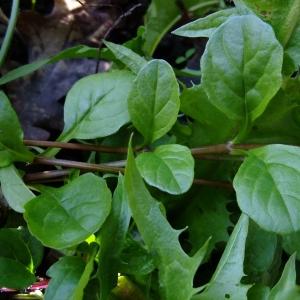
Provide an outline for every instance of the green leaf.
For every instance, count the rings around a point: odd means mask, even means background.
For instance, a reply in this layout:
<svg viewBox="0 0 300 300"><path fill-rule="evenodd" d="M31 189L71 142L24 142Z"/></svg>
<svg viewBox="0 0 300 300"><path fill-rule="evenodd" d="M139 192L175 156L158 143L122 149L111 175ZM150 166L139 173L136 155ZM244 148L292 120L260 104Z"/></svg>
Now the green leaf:
<svg viewBox="0 0 300 300"><path fill-rule="evenodd" d="M229 119L224 113L219 110L209 101L205 91L204 90L202 85L196 85L191 88L184 89L180 97L181 104L180 109L183 113L197 121L192 124L192 134L189 145L192 147L198 147L201 145L206 145L226 142L229 140L233 139L236 133L237 122Z"/></svg>
<svg viewBox="0 0 300 300"><path fill-rule="evenodd" d="M49 188L39 196L33 199L26 204L24 217L28 224L30 232L36 237L45 245L50 247L59 249L73 246L83 241L88 237L99 229L109 214L111 205L111 195L106 183L103 179L92 174L88 173L77 178L70 183L60 188Z"/></svg>
<svg viewBox="0 0 300 300"><path fill-rule="evenodd" d="M181 231L175 230L172 228L161 211L159 203L154 199L146 188L140 175L135 162L132 150L130 145L128 152L127 165L125 173L125 185L133 218L144 241L150 252L155 255L155 264L159 271L159 279L161 295L163 299L170 300L176 300L189 299L197 290L193 288L193 279L198 266L203 259L206 253L207 243L198 251L194 257L189 257L182 249L178 239L179 235Z"/></svg>
<svg viewBox="0 0 300 300"><path fill-rule="evenodd" d="M281 145L270 145L249 151L249 155L245 160L239 169L234 179L234 187L236 191L238 204L242 211L248 215L261 227L269 231L279 233L292 233L300 230L300 224L299 220L300 216L300 147Z"/></svg>
<svg viewBox="0 0 300 300"><path fill-rule="evenodd" d="M211 238L208 249L208 255L212 251L217 243L222 242L227 242L229 237L227 229L232 225L229 216L229 212L226 207L230 201L224 192L210 188L205 188L201 187L196 189L192 195L187 196L188 201L189 203L181 213L177 217L179 226L188 226L189 240L192 245L192 252L195 252L210 236Z"/></svg>
<svg viewBox="0 0 300 300"><path fill-rule="evenodd" d="M255 122L252 130L247 139L250 143L274 143L297 144L300 138L300 124L299 120L300 98L300 82L299 78L290 78L284 82L283 86L269 104L266 110Z"/></svg>
<svg viewBox="0 0 300 300"><path fill-rule="evenodd" d="M291 255L296 252L296 257L299 261L300 257L300 231L286 235L283 235L282 238L282 245L284 250Z"/></svg>
<svg viewBox="0 0 300 300"><path fill-rule="evenodd" d="M255 0L243 0L242 2L262 19L271 24L279 41L285 49L284 56L284 69L286 73L290 75L293 72L297 70L300 64L300 56L299 52L300 42L300 0L288 0L284 1L278 0L267 1Z"/></svg>
<svg viewBox="0 0 300 300"><path fill-rule="evenodd" d="M17 116L4 92L0 91L0 168L5 167L15 161L23 161L27 162L32 160L33 156L27 149L23 144L23 133Z"/></svg>
<svg viewBox="0 0 300 300"><path fill-rule="evenodd" d="M35 277L24 265L17 261L10 258L8 258L0 257L0 286L3 287L11 288L20 289L30 286L36 279Z"/></svg>
<svg viewBox="0 0 300 300"><path fill-rule="evenodd" d="M123 250L120 257L122 263L120 267L120 273L137 276L140 275L146 275L154 271L155 267L154 260L153 256L148 252L146 248L141 241L134 240L131 236L128 236L125 242Z"/></svg>
<svg viewBox="0 0 300 300"><path fill-rule="evenodd" d="M3 85L9 82L25 76L30 74L39 69L49 64L57 62L64 59L79 58L99 58L99 48L93 48L83 45L79 45L74 47L67 49L57 54L50 58L43 59L20 67L12 70L7 73L0 78L0 85Z"/></svg>
<svg viewBox="0 0 300 300"><path fill-rule="evenodd" d="M126 235L129 225L131 215L124 187L123 177L120 174L118 184L113 196L112 207L111 212L101 229L100 234L100 242L101 246L100 250L98 276L100 280L101 288L100 292L101 294L101 299L107 299L111 291L117 284L119 268L121 263L120 256L125 240Z"/></svg>
<svg viewBox="0 0 300 300"><path fill-rule="evenodd" d="M215 271L213 276L204 292L192 298L194 299L201 300L232 299L233 300L247 300L247 292L250 286L241 284L240 281L244 275L243 270L243 264L245 252L245 247L248 228L248 217L242 214L232 233L222 256Z"/></svg>
<svg viewBox="0 0 300 300"><path fill-rule="evenodd" d="M128 101L128 106L131 119L133 124L136 128L145 138L145 143L149 143L153 142L161 137L169 131L176 121L180 103L179 96L179 87L175 75L171 66L166 62L162 60L152 60L140 71L135 80Z"/></svg>
<svg viewBox="0 0 300 300"><path fill-rule="evenodd" d="M230 8L232 9L221 10L211 14L203 18L201 18L184 25L173 31L173 34L181 36L193 38L200 37L205 37L210 38L217 28L221 25L226 21L227 21L229 17L237 14L236 8Z"/></svg>
<svg viewBox="0 0 300 300"><path fill-rule="evenodd" d="M138 73L147 63L147 61L142 57L130 49L122 45L119 45L111 42L105 41L104 42L105 46L114 54L116 58L126 65L133 73L138 74Z"/></svg>
<svg viewBox="0 0 300 300"><path fill-rule="evenodd" d="M194 160L189 149L185 146L173 144L174 145L163 145L158 147L152 152L144 152L137 157L136 163L140 173L145 180L149 185L154 186L163 191L165 191L171 194L181 194L187 191L191 187L194 177Z"/></svg>
<svg viewBox="0 0 300 300"><path fill-rule="evenodd" d="M143 49L147 56L152 56L156 48L160 41L163 37L172 27L176 22L180 20L182 13L179 6L176 1L172 0L167 0L163 1L157 0L153 0L150 5L147 12L145 24L145 31L144 38L145 40ZM212 8L216 7L220 4L218 0L205 0L201 1L197 0L184 0L184 7L190 12L199 10L201 15L202 15L208 11Z"/></svg>
<svg viewBox="0 0 300 300"><path fill-rule="evenodd" d="M3 245L0 248L0 286L10 288L24 288L28 286L35 281L35 277L32 273L33 271L33 267L31 255L27 246L22 239L20 231L13 229L0 229L0 245Z"/></svg>
<svg viewBox="0 0 300 300"><path fill-rule="evenodd" d="M255 119L262 114L269 102L279 89L281 85L281 72L283 53L282 47L277 40L271 27L253 15L237 16L232 17L215 31L208 43L204 54L201 61L202 75L202 84L210 102L230 119L247 123Z"/></svg>
<svg viewBox="0 0 300 300"><path fill-rule="evenodd" d="M28 201L35 197L35 196L24 183L15 167L12 165L4 168L0 168L0 177L1 189L4 196L10 207L14 210L21 213L25 212L24 206Z"/></svg>
<svg viewBox="0 0 300 300"><path fill-rule="evenodd" d="M291 256L286 264L281 277L277 284L273 287L270 293L268 300L291 300L298 299L300 296L300 287L296 285L296 276L295 261L295 254Z"/></svg>
<svg viewBox="0 0 300 300"><path fill-rule="evenodd" d="M51 279L48 287L45 294L45 300L75 300L80 299L76 294L76 289L78 284L85 269L85 264L83 260L79 257L66 256L59 259L60 260L50 267L51 268L47 271L47 275L52 278Z"/></svg>
<svg viewBox="0 0 300 300"><path fill-rule="evenodd" d="M59 139L66 141L73 138L84 139L89 139L107 136L112 134L119 130L121 126L129 122L129 117L127 105L127 101L128 95L131 89L134 76L129 71L115 71L113 72L97 74L88 76L78 81L67 94L64 110L64 117L65 125L64 130Z"/></svg>
<svg viewBox="0 0 300 300"><path fill-rule="evenodd" d="M263 279L261 278L271 276L267 273L271 269L278 245L277 236L273 233L265 231L258 226L254 222L250 222L249 227L246 246L246 251L244 265L244 269L247 276L247 283L259 282Z"/></svg>
<svg viewBox="0 0 300 300"><path fill-rule="evenodd" d="M0 231L0 244L6 246L0 248L0 257L10 258L15 260L22 264L27 268L32 271L33 268L31 255L28 248L22 239L21 234L17 229L13 229L3 228Z"/></svg>

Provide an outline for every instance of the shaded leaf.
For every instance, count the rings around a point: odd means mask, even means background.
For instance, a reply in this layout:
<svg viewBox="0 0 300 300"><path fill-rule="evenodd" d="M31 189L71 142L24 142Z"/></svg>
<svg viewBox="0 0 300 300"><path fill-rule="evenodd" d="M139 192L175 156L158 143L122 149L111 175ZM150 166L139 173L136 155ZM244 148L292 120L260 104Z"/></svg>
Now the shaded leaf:
<svg viewBox="0 0 300 300"><path fill-rule="evenodd" d="M104 180L90 173L88 173L77 178L70 183L60 188L49 188L43 191L41 195L33 199L26 204L24 217L28 224L31 233L41 241L45 245L54 248L66 248L77 244L83 241L89 236L98 230L104 222L109 213L111 205L111 195Z"/></svg>
<svg viewBox="0 0 300 300"><path fill-rule="evenodd" d="M101 290L100 288L101 299L107 299L111 291L117 284L119 268L121 263L120 256L123 247L131 216L126 195L124 188L123 178L120 174L118 184L113 196L112 207L111 212L101 229L100 234L100 243L101 245L99 257L99 263L98 276L100 280Z"/></svg>
<svg viewBox="0 0 300 300"><path fill-rule="evenodd" d="M23 144L23 133L17 116L4 92L0 91L0 168L5 167L15 161L23 161L27 162L32 160L33 156L27 149Z"/></svg>

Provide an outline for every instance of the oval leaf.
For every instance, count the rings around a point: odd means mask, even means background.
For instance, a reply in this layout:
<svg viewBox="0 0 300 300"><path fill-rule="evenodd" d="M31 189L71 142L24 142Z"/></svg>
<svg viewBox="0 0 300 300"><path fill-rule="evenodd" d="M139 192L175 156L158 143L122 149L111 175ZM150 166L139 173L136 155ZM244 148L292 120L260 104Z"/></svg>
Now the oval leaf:
<svg viewBox="0 0 300 300"><path fill-rule="evenodd" d="M136 162L139 170L142 176L148 184L156 187L171 194L181 194L187 191L191 187L194 177L194 160L189 149L187 147L180 145L164 145L156 148L154 152L148 152L140 154L137 158Z"/></svg>
<svg viewBox="0 0 300 300"><path fill-rule="evenodd" d="M17 261L9 258L0 257L0 286L3 287L19 289L27 287L34 282L35 282L36 278L35 277L24 265Z"/></svg>
<svg viewBox="0 0 300 300"><path fill-rule="evenodd" d="M35 197L35 196L25 184L18 173L13 164L9 166L4 168L0 168L0 177L1 189L4 196L10 207L14 210L23 214L24 210L24 205L31 199Z"/></svg>
<svg viewBox="0 0 300 300"><path fill-rule="evenodd" d="M161 137L169 131L176 121L180 103L179 96L179 87L173 70L169 64L162 60L152 60L139 72L134 84L128 100L129 111L133 124L144 137L146 143L150 143Z"/></svg>
<svg viewBox="0 0 300 300"><path fill-rule="evenodd" d="M0 168L7 166L14 161L31 161L33 156L27 149L23 144L23 133L17 116L11 105L9 100L5 94L0 90Z"/></svg>
<svg viewBox="0 0 300 300"><path fill-rule="evenodd" d="M69 247L77 244L83 241L89 236L98 230L104 222L109 213L111 205L111 193L107 186L105 180L90 173L80 176L69 184L57 189L51 188L29 202L25 205L25 218L32 234L40 240L45 245L57 249Z"/></svg>
<svg viewBox="0 0 300 300"><path fill-rule="evenodd" d="M60 139L66 141L72 138L89 139L107 136L112 134L119 130L120 127L129 122L129 117L127 103L128 94L131 89L132 83L134 77L132 73L128 71L115 71L113 72L91 75L79 80L71 89L67 95L64 110L64 116L65 126L64 131Z"/></svg>
<svg viewBox="0 0 300 300"><path fill-rule="evenodd" d="M211 14L203 18L198 19L194 21L184 25L172 32L175 34L181 36L194 38L199 37L207 37L209 38L219 26L223 24L230 16L235 15L237 13L235 8L230 9L222 10L221 10Z"/></svg>
<svg viewBox="0 0 300 300"><path fill-rule="evenodd" d="M203 87L207 94L210 102L232 120L246 120L250 118L253 120L259 116L264 110L268 103L280 88L281 84L281 72L283 56L283 50L280 44L277 40L271 26L265 23L253 15L236 16L232 17L215 31L208 43L204 54L201 61Z"/></svg>
<svg viewBox="0 0 300 300"><path fill-rule="evenodd" d="M260 226L268 231L279 233L292 233L300 230L300 147L281 145L270 145L264 147L249 151L249 156L245 160L238 171L234 179L234 187L236 191L238 203L242 211L248 215Z"/></svg>

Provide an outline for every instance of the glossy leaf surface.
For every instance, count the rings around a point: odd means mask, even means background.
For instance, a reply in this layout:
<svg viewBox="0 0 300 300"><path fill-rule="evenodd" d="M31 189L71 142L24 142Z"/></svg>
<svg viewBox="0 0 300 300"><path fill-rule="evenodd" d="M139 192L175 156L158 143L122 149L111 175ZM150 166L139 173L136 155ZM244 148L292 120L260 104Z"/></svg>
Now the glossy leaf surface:
<svg viewBox="0 0 300 300"><path fill-rule="evenodd" d="M179 87L174 73L170 65L166 62L162 60L152 60L139 72L134 82L128 101L128 105L132 123L136 128L145 138L145 143L150 143L161 137L169 131L176 121L180 103L179 96Z"/></svg>
<svg viewBox="0 0 300 300"><path fill-rule="evenodd" d="M109 214L111 205L111 195L104 180L90 173L79 177L67 185L60 188L52 188L45 191L39 196L28 202L25 206L25 218L32 234L40 240L45 245L54 248L66 248L77 244L83 241L88 237L99 229Z"/></svg>
<svg viewBox="0 0 300 300"><path fill-rule="evenodd" d="M295 232L300 230L300 195L300 150L298 147L282 145L271 145L249 151L249 155L243 163L235 177L234 182L234 187L236 191L238 203L242 211L248 215L260 226L268 231L279 233L288 233Z"/></svg>
<svg viewBox="0 0 300 300"><path fill-rule="evenodd" d="M256 119L265 109L271 99L279 89L281 85L281 71L283 55L282 47L276 38L271 27L253 15L241 16L230 17L228 21L218 28L208 42L206 49L201 61L202 73L203 74L202 81L203 87L207 94L209 101L229 118L233 120L242 120L245 122Z"/></svg>

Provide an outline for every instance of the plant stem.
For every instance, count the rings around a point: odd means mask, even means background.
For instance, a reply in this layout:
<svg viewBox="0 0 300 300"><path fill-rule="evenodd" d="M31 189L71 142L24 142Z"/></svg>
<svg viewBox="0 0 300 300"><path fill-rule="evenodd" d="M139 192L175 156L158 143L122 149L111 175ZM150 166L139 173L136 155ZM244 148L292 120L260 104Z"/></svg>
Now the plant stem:
<svg viewBox="0 0 300 300"><path fill-rule="evenodd" d="M112 147L96 145L88 144L71 143L63 142L42 141L38 140L24 140L24 144L28 146L37 146L42 147L57 148L74 150L89 151L93 151L105 153L127 153L127 148L121 147Z"/></svg>
<svg viewBox="0 0 300 300"><path fill-rule="evenodd" d="M8 26L6 32L0 51L0 67L2 66L5 60L7 53L9 49L10 45L13 35L15 27L17 20L18 13L19 9L19 0L13 0L10 18Z"/></svg>
<svg viewBox="0 0 300 300"><path fill-rule="evenodd" d="M232 191L233 189L232 183L231 182L223 181L217 181L201 179L194 179L193 183L196 185L201 185L215 187L220 188L224 188Z"/></svg>
<svg viewBox="0 0 300 300"><path fill-rule="evenodd" d="M82 170L92 171L97 172L95 171L104 172L108 172L115 173L124 172L124 168L117 167L111 166L104 164L96 164L86 163L75 161L71 161L67 160L50 158L42 157L38 157L32 162L35 164L47 165L56 166L60 166L70 168L74 168Z"/></svg>

